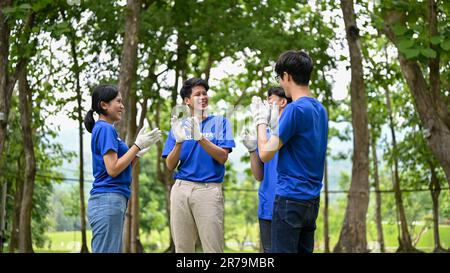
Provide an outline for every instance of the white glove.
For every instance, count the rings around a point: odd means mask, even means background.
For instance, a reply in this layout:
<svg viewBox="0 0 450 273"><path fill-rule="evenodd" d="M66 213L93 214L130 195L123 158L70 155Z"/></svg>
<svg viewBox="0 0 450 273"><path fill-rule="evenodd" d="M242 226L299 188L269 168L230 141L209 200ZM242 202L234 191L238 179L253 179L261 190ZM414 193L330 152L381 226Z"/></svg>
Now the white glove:
<svg viewBox="0 0 450 273"><path fill-rule="evenodd" d="M201 131L200 128L200 123L198 118L194 116L187 119L186 127L191 134L193 139L197 141L201 140L203 136Z"/></svg>
<svg viewBox="0 0 450 273"><path fill-rule="evenodd" d="M278 127L279 105L275 102L270 106L270 111L269 126L273 132L276 128Z"/></svg>
<svg viewBox="0 0 450 273"><path fill-rule="evenodd" d="M148 127L149 126L145 125L144 126L139 132L134 144L142 151L144 149L154 144L160 140L161 136L161 131L157 128L153 129L152 131L148 132Z"/></svg>
<svg viewBox="0 0 450 273"><path fill-rule="evenodd" d="M136 157L140 158L146 153L150 150L151 147L146 147L148 148L143 149L136 154Z"/></svg>
<svg viewBox="0 0 450 273"><path fill-rule="evenodd" d="M171 122L172 132L175 138L176 142L177 143L181 143L185 141L186 139L185 129L184 128L181 120L180 120L175 116L174 115L171 119Z"/></svg>
<svg viewBox="0 0 450 273"><path fill-rule="evenodd" d="M267 102L263 103L260 97L254 96L252 98L252 102L250 105L250 109L254 122L256 128L259 124L264 124L268 125L269 124L270 112L270 108Z"/></svg>
<svg viewBox="0 0 450 273"><path fill-rule="evenodd" d="M257 138L255 133L254 130L250 130L246 128L246 129L243 130L241 135L243 142L244 146L247 148L250 153L255 151L257 148Z"/></svg>

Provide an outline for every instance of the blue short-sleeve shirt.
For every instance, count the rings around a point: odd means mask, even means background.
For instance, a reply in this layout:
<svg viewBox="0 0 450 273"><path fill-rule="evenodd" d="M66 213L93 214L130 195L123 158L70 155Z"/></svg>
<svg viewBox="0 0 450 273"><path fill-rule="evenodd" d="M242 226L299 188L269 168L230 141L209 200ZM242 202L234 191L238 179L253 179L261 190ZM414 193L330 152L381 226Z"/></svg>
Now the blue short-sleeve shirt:
<svg viewBox="0 0 450 273"><path fill-rule="evenodd" d="M264 176L258 191L259 200L258 213L258 218L268 220L272 220L272 216L275 196L275 189L277 184L278 176L277 168L278 158L278 151L272 159L264 164ZM268 137L270 137L270 133L268 128Z"/></svg>
<svg viewBox="0 0 450 273"><path fill-rule="evenodd" d="M283 143L282 147L279 151L278 164L277 168L278 172L278 183L276 189L276 194L288 198L303 200L308 200L313 199L319 196L322 184L328 137L328 119L326 111L322 104L317 99L310 97L302 97L287 105L282 114L279 121L279 131L275 133L279 136Z"/></svg>
<svg viewBox="0 0 450 273"><path fill-rule="evenodd" d="M205 151L198 142L188 137L188 140L183 142L180 155L180 162L174 175L174 179L179 179L197 182L207 182L218 183L223 182L225 171L225 166L217 161ZM227 119L222 116L217 116L211 115L202 121L200 125L203 136L219 147L232 150L235 146L235 144L232 133L232 129ZM166 158L173 149L176 143L176 141L171 129L162 153L162 157Z"/></svg>
<svg viewBox="0 0 450 273"><path fill-rule="evenodd" d="M121 140L112 124L102 120L97 120L92 131L91 142L92 159L94 180L93 187L89 194L106 193L113 192L122 194L129 198L130 194L131 174L131 164L123 171L118 176L114 177L109 176L107 172L103 157L108 151L114 151L120 159L129 149L127 145Z"/></svg>

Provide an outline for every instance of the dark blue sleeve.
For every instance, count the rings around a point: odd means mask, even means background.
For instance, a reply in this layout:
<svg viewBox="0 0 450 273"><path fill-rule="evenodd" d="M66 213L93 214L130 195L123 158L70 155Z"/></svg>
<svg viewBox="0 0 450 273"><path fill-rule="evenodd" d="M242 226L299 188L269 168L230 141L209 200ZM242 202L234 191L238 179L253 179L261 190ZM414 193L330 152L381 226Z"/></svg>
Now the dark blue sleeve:
<svg viewBox="0 0 450 273"><path fill-rule="evenodd" d="M289 104L285 109L281 115L279 122L278 132L273 132L273 135L277 135L281 140L283 144L287 143L291 137L295 135L297 126L296 125L299 121L296 114L296 108L291 104Z"/></svg>
<svg viewBox="0 0 450 273"><path fill-rule="evenodd" d="M115 152L116 153L118 153L119 146L119 142L117 133L114 128L115 127L109 126L103 126L99 129L98 136L98 148L102 156L104 156L107 152L111 150Z"/></svg>
<svg viewBox="0 0 450 273"><path fill-rule="evenodd" d="M230 152L233 150L231 149L235 147L235 143L231 126L229 122L226 118L223 117L222 125L222 129L221 136L218 140L218 143L217 143L219 147L224 148L230 149Z"/></svg>
<svg viewBox="0 0 450 273"><path fill-rule="evenodd" d="M168 137L164 146L164 148L162 152L162 157L165 158L168 156L168 155L173 149L176 143L176 141L172 133L172 130L170 130L168 136Z"/></svg>

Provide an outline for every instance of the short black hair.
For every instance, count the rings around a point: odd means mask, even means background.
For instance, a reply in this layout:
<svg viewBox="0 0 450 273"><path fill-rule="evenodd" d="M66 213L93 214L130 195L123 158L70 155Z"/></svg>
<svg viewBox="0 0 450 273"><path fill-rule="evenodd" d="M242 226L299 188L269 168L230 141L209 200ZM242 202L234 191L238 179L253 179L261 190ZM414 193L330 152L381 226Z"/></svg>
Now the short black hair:
<svg viewBox="0 0 450 273"><path fill-rule="evenodd" d="M290 98L286 97L286 95L282 87L277 86L279 87L273 87L269 88L267 96L270 97L271 95L275 95L279 97L287 99L287 103L288 103L292 102L292 98Z"/></svg>
<svg viewBox="0 0 450 273"><path fill-rule="evenodd" d="M295 83L299 85L309 85L310 78L313 67L313 63L311 58L306 52L302 51L289 50L281 54L276 63L275 68L275 72L281 77L283 77L283 73L286 72L291 75Z"/></svg>
<svg viewBox="0 0 450 273"><path fill-rule="evenodd" d="M183 83L183 85L180 91L180 95L183 100L187 97L190 97L192 92L192 88L193 88L196 86L203 86L208 92L209 87L208 83L204 80L200 78L191 78L187 80Z"/></svg>

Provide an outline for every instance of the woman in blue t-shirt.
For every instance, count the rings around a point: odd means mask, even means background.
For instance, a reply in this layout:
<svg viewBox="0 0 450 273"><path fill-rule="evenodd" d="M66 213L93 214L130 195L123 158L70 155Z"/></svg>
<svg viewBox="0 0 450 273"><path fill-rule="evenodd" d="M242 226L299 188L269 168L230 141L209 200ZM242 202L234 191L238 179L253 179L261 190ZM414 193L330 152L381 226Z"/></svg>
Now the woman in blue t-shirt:
<svg viewBox="0 0 450 273"><path fill-rule="evenodd" d="M132 177L131 173L136 157L140 157L149 150L151 146L160 140L161 133L158 127L151 131L145 127L140 130L133 145L130 149L119 137L113 123L120 122L124 109L121 95L116 87L111 85L100 85L95 88L92 95L92 107L85 116L84 123L87 130L92 133L91 142L94 181L88 204L88 217L92 230L92 252L97 253L109 252L114 253L121 252L122 246L122 237L124 218L130 193L130 186ZM94 111L99 115L99 119L95 122L93 115Z"/></svg>

